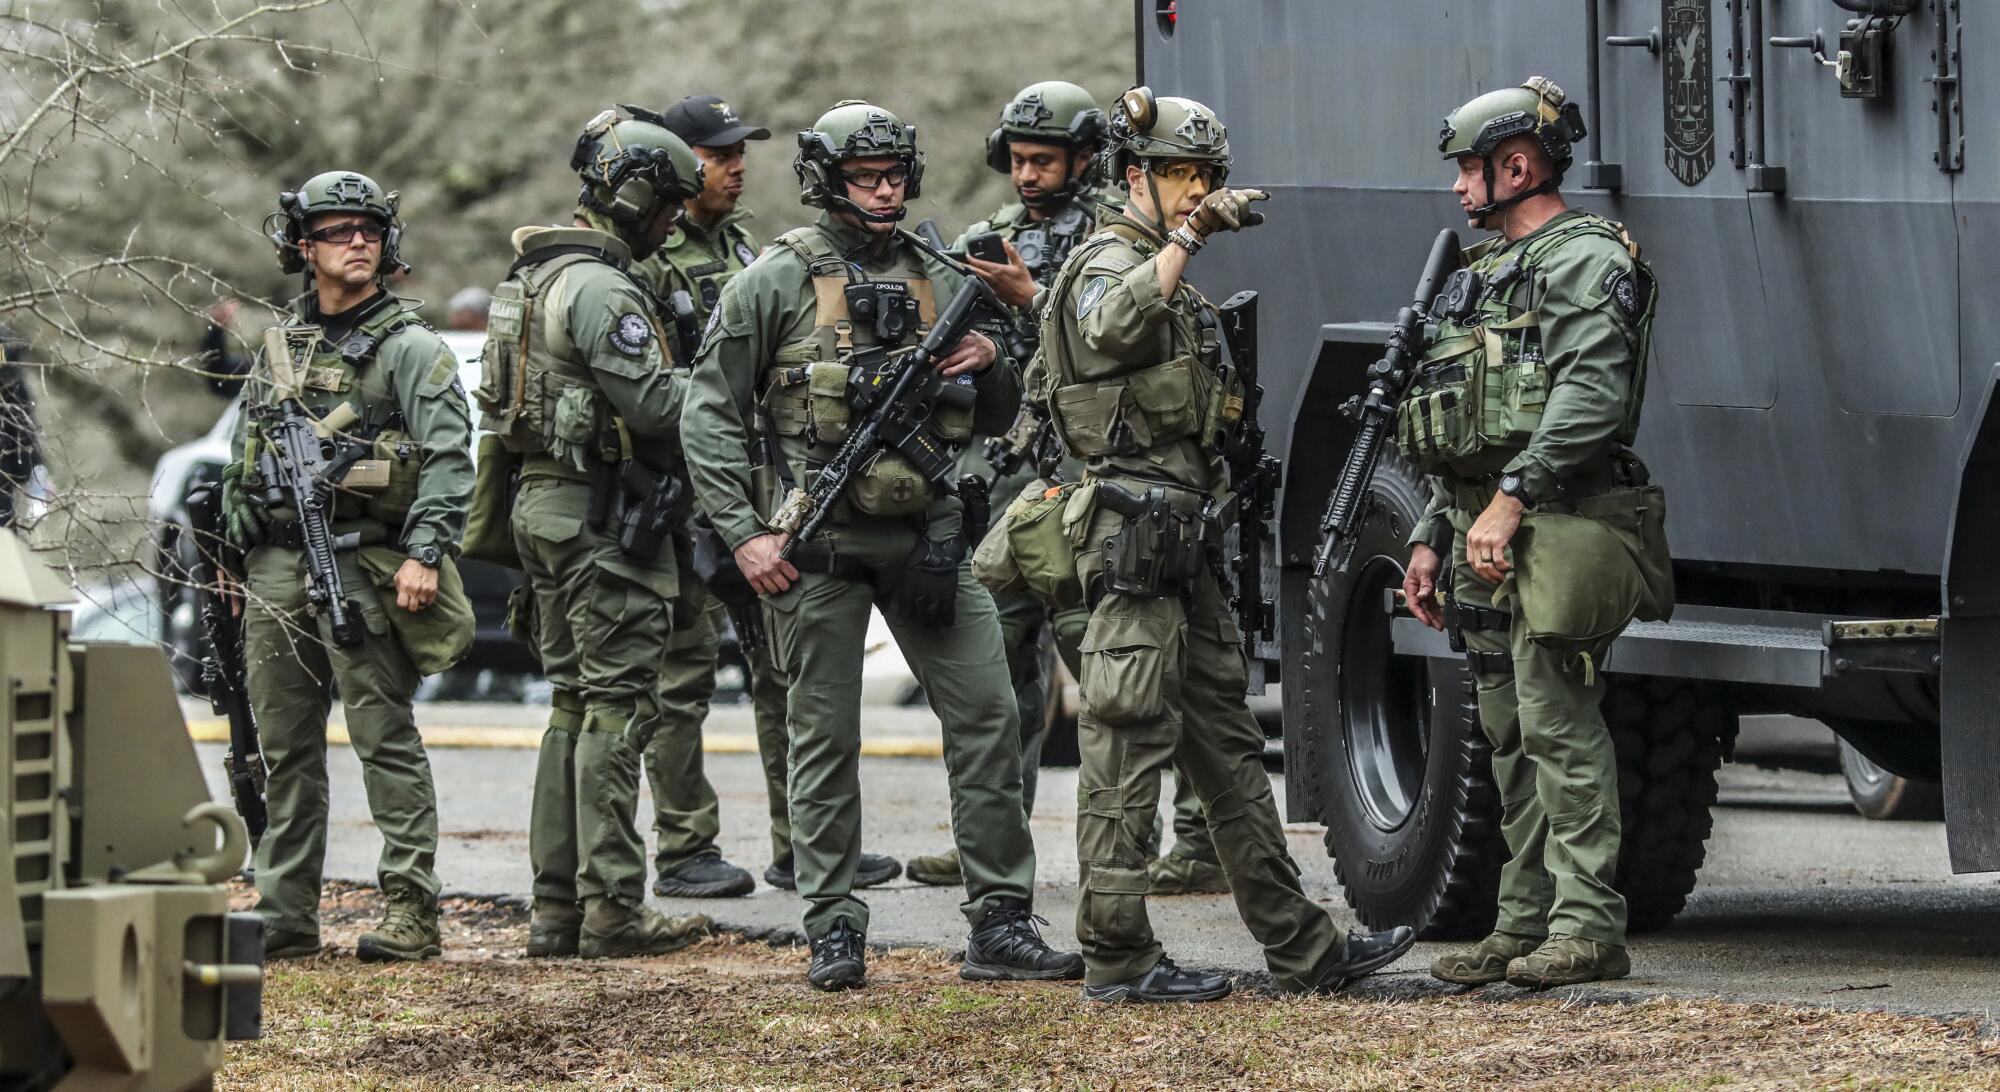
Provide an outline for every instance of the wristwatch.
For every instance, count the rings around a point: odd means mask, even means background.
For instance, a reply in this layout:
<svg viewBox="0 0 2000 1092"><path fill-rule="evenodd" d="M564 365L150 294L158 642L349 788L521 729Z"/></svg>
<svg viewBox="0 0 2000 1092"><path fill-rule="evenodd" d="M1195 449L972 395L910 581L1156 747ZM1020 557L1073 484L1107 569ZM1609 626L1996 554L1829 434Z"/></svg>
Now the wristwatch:
<svg viewBox="0 0 2000 1092"><path fill-rule="evenodd" d="M1498 492L1510 496L1525 506L1532 507L1533 501L1527 492L1523 478L1519 473L1510 471L1502 475L1497 486Z"/></svg>
<svg viewBox="0 0 2000 1092"><path fill-rule="evenodd" d="M426 544L410 547L406 556L429 568L437 569L441 563L442 553L439 547L434 544Z"/></svg>

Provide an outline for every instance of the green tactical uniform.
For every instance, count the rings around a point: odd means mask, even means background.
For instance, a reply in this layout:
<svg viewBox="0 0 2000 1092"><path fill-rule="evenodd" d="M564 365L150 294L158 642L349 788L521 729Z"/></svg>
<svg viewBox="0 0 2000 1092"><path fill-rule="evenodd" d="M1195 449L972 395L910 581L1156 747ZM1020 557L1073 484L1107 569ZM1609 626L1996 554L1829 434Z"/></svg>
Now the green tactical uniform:
<svg viewBox="0 0 2000 1092"><path fill-rule="evenodd" d="M1162 957L1144 905L1149 885L1142 848L1157 812L1160 774L1176 765L1207 805L1216 848L1240 910L1282 986L1305 989L1318 981L1321 965L1340 954L1342 939L1325 911L1304 894L1284 839L1262 761L1264 735L1244 703L1248 675L1243 639L1214 573L1204 565L1177 595L1153 597L1106 593L1096 600L1082 645L1081 788L1086 800L1078 821L1078 853L1086 873L1076 919L1091 985L1143 976ZM1052 406L1067 449L1085 457L1089 483L1107 479L1136 492L1164 484L1178 510L1192 511L1226 487L1219 456L1202 438L1223 422L1206 418L1220 405L1214 340L1197 322L1209 305L1184 281L1169 298L1162 295L1153 259L1161 245L1155 234L1122 217L1071 254L1043 316L1044 354L1054 375ZM1088 589L1102 573L1106 543L1126 520L1099 504L1078 555L1079 579Z"/></svg>
<svg viewBox="0 0 2000 1092"><path fill-rule="evenodd" d="M1644 477L1628 449L1638 424L1645 343L1653 306L1650 275L1623 242L1618 226L1588 213L1569 210L1520 241L1491 240L1468 252L1468 267L1491 282L1510 262L1520 272L1507 287L1487 295L1466 322L1444 322L1398 420L1399 448L1433 477L1430 506L1411 538L1452 558L1454 598L1477 680L1482 723L1494 747L1493 763L1512 859L1503 871L1498 929L1530 937L1554 932L1623 945L1625 902L1612 886L1620 837L1617 771L1612 741L1598 708L1604 684L1581 660L1603 652L1572 652L1529 640L1524 618L1513 609L1494 610L1495 586L1479 576L1465 560L1465 534L1490 501L1502 473L1517 472L1529 497L1547 498L1552 512ZM1426 409L1462 393L1465 385L1431 378L1474 370L1471 354L1477 354L1490 392L1484 412L1420 422Z"/></svg>
<svg viewBox="0 0 2000 1092"><path fill-rule="evenodd" d="M707 593L689 567L681 573L680 595L699 607L698 621L673 636L659 680L664 723L646 752L646 769L655 805L656 871L663 875L702 856L716 854L720 822L717 797L703 770L701 731L714 691L714 668L726 614L720 602ZM760 248L743 224L753 214L740 208L705 227L685 218L659 251L634 267L634 276L656 299L663 322L675 321L669 302L675 292L686 292L695 331L705 325L728 281L755 259ZM767 647L747 656L759 751L765 773L774 862L789 862L791 853L783 764L785 679L772 669Z"/></svg>
<svg viewBox="0 0 2000 1092"><path fill-rule="evenodd" d="M442 580L439 601L415 615L397 605L393 577L407 551L428 547L453 553L462 533L473 478L468 407L452 353L400 297L384 292L342 316L320 316L310 293L293 302L286 326L317 325L339 337L339 344L322 337L314 350L298 400L316 418L349 404L361 417L347 434L378 437L377 453L391 456L390 486L373 495L337 492L332 530L357 536L362 548L335 554L344 590L359 606L365 632L359 645L344 648L333 639L330 619L309 609L296 515L280 509L246 560L248 594L243 623L248 684L268 773L269 826L256 854L259 911L272 929L316 938L327 820L326 721L337 685L375 823L384 838L377 879L390 898L407 897L435 917L437 812L430 768L411 705L422 674L415 652L435 671L440 644L461 653L471 640L471 620L459 587L456 623L426 636L431 648L412 647L408 619L444 620L455 578ZM232 454L247 493L259 490L257 408L272 400L272 373L261 353L250 376Z"/></svg>
<svg viewBox="0 0 2000 1092"><path fill-rule="evenodd" d="M732 549L767 531L765 519L780 497L754 489L744 454L760 416L777 438L786 476L800 484L837 449L847 423L843 363L850 348L874 344L873 326L849 321L839 291L849 277L904 282L922 303L924 323L958 286L959 276L898 238L870 246L871 235L828 216L786 236L728 286L705 338L689 402L688 457L700 504ZM805 931L817 938L841 922L865 934L868 908L850 889L860 847L859 700L863 648L854 636L866 629L875 591L859 574L894 575L923 535L940 542L960 533L960 504L939 492L920 510L890 517L859 512L851 489L818 539L850 568L841 574L807 570L787 592L766 598L775 654L790 678L790 806L799 894L806 898ZM955 621L947 627L918 627L891 619L892 629L942 721L955 827L967 868L966 914L976 925L1000 899L1031 900L1035 854L1020 801L1020 770L1009 688L991 599L961 567ZM977 378L973 418L947 424L961 443L975 425L1003 428L1018 403L1020 386L1003 359Z"/></svg>
<svg viewBox="0 0 2000 1092"><path fill-rule="evenodd" d="M620 550L616 524L590 525L592 481L602 460L601 433L622 434L632 456L656 471L672 470L679 458L676 435L687 375L670 370L648 295L624 272L631 251L618 236L587 228L524 228L514 234L520 292L496 291L496 315L511 307L515 316L489 337L518 336L561 394L548 421L555 449L525 453L510 527L536 604L538 650L553 692L551 724L542 744L531 822L535 897L573 903L598 897L638 906L644 895L643 843L632 826L641 756L662 721L656 676L666 657L679 581L674 549L643 561Z"/></svg>
<svg viewBox="0 0 2000 1092"><path fill-rule="evenodd" d="M1497 929L1515 953L1547 936L1538 971L1523 975L1520 957L1504 971L1511 980L1533 985L1623 975L1627 907L1613 886L1620 840L1620 800L1614 743L1600 712L1603 659L1611 640L1639 609L1659 618L1671 604L1671 590L1640 589L1638 561L1663 550L1664 503L1630 446L1638 429L1650 328L1657 294L1651 272L1619 225L1588 213L1568 209L1519 240L1496 237L1471 248L1455 283L1478 286L1442 323L1397 414L1399 452L1430 477L1431 502L1411 537L1452 560L1447 623L1461 631L1476 684L1482 724L1490 741L1510 860L1502 872ZM1540 79L1475 100L1453 116L1440 150L1448 157L1491 153L1497 142L1472 132L1497 106L1542 119L1537 134L1574 115L1554 86ZM1498 586L1483 579L1466 560L1466 535L1501 488L1527 506L1510 548L1515 568ZM1560 131L1544 139L1559 177L1569 151ZM1493 959L1482 976L1490 982L1501 974Z"/></svg>

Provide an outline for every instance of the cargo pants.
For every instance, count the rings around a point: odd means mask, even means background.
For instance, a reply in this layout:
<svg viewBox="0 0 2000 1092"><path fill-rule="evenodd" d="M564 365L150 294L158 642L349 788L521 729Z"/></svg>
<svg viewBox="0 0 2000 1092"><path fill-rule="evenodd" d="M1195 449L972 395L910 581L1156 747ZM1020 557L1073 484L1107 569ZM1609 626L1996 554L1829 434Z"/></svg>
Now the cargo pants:
<svg viewBox="0 0 2000 1092"><path fill-rule="evenodd" d="M867 904L852 892L861 847L860 706L865 633L876 593L870 584L824 573L806 571L790 589L765 599L775 655L789 678L790 808L798 892L807 901L803 927L810 938L822 936L841 920L865 934L869 921ZM1034 849L1022 803L1021 768L1014 702L993 601L964 563L959 570L955 620L947 627L923 627L890 618L890 629L941 723L954 833L967 890L960 909L975 926L1003 898L1032 902L1035 866ZM857 518L853 523L831 526L819 536L839 556L879 573L898 571L914 545L916 532L903 520ZM956 513L931 520L929 535L941 539L959 533Z"/></svg>
<svg viewBox="0 0 2000 1092"><path fill-rule="evenodd" d="M716 854L720 823L718 798L704 771L702 730L715 689L716 661L727 616L722 604L689 571L683 573L679 594L699 604L693 624L676 631L669 640L658 684L663 724L645 750L645 768L655 807L656 873L665 874L704 855ZM773 862L782 865L791 859L790 829L787 813L785 764L784 679L769 668L768 651L761 649L747 658L759 755L763 767L769 805Z"/></svg>
<svg viewBox="0 0 2000 1092"><path fill-rule="evenodd" d="M1561 933L1619 946L1626 941L1626 902L1613 886L1622 833L1616 749L1599 707L1605 690L1602 675L1584 670L1563 653L1528 640L1524 621L1515 613L1508 633L1468 626L1462 635L1469 651L1505 657L1512 670L1474 670L1481 724L1492 746L1493 774L1502 805L1502 829L1511 857L1501 872L1497 929L1530 937ZM1476 574L1466 560L1466 536L1477 514L1454 508L1447 513L1454 530L1452 595L1461 604L1490 609L1496 587Z"/></svg>
<svg viewBox="0 0 2000 1092"><path fill-rule="evenodd" d="M1299 868L1289 854L1263 762L1264 735L1245 704L1248 668L1242 637L1214 574L1205 569L1174 596L1148 598L1108 592L1095 603L1082 645L1082 710L1079 720L1081 810L1077 826L1078 854L1084 873L1075 922L1091 986L1131 979L1151 969L1164 954L1150 924L1145 900L1150 886L1143 847L1157 819L1161 775L1173 765L1205 805L1215 848L1243 921L1264 949L1267 965L1283 989L1304 989L1318 980L1323 965L1340 956L1345 941L1326 911L1302 891ZM1102 568L1103 545L1123 520L1102 508L1095 513L1077 568L1084 587L1091 588Z"/></svg>
<svg viewBox="0 0 2000 1092"><path fill-rule="evenodd" d="M247 682L268 774L265 793L269 824L255 857L259 912L271 927L317 935L329 799L326 730L334 685L340 689L350 741L360 762L372 819L384 839L376 876L385 893L400 889L434 902L440 887L434 871L438 834L436 799L428 758L414 720L412 698L422 678L390 628L384 605L350 551L336 554L346 595L358 605L367 634L360 645L346 649L333 642L330 621L307 612L303 554L299 550L263 544L248 553L244 630Z"/></svg>
<svg viewBox="0 0 2000 1092"><path fill-rule="evenodd" d="M574 902L603 896L634 907L643 901L645 888L644 844L634 824L642 754L662 723L657 679L670 637L676 576L671 550L649 565L639 565L619 551L614 528L594 529L587 525L588 483L533 474L531 460L511 516L511 528L538 613L537 643L544 671L553 688L550 724L542 739L531 806L530 847L534 896Z"/></svg>

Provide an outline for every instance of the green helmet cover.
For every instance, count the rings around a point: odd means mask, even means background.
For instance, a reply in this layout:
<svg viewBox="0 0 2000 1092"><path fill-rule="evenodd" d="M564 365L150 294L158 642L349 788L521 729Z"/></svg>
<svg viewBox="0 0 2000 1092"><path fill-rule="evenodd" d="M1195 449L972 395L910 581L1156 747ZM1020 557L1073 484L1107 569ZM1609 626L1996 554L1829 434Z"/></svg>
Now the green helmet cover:
<svg viewBox="0 0 2000 1092"><path fill-rule="evenodd" d="M352 171L336 170L317 173L296 190L280 192L278 210L265 218L264 233L277 249L281 269L289 275L307 270L298 245L305 236L308 221L315 215L340 212L361 213L375 218L386 227L380 272L385 275L392 271L410 269L400 256L399 194L383 190L371 177Z"/></svg>
<svg viewBox="0 0 2000 1092"><path fill-rule="evenodd" d="M799 148L793 163L801 188L802 205L852 212L870 218L845 197L845 188L835 184L835 172L840 164L857 158L894 157L902 162L908 174L906 198L912 200L920 196L924 159L916 140L917 129L887 110L864 101L850 99L838 103L797 136Z"/></svg>
<svg viewBox="0 0 2000 1092"><path fill-rule="evenodd" d="M1198 101L1179 97L1154 97L1147 87L1135 87L1122 95L1113 114L1105 157L1111 181L1122 181L1127 167L1158 161L1190 160L1214 164L1217 169L1216 185L1223 183L1232 162L1226 129L1214 111Z"/></svg>
<svg viewBox="0 0 2000 1092"><path fill-rule="evenodd" d="M705 180L701 161L682 139L664 127L660 115L640 108L620 105L629 116L621 119L615 110L602 111L587 124L572 153L571 167L585 183L578 201L584 208L603 214L622 229L636 231L664 205L678 206L701 193Z"/></svg>
<svg viewBox="0 0 2000 1092"><path fill-rule="evenodd" d="M1021 90L1001 111L999 126L987 138L987 163L996 171L1007 172L1009 168L1007 145L1012 138L1073 148L1098 145L1103 142L1106 120L1103 111L1085 89L1073 83L1052 80L1033 84Z"/></svg>
<svg viewBox="0 0 2000 1092"><path fill-rule="evenodd" d="M1455 159L1468 154L1489 157L1502 142L1517 136L1533 136L1561 177L1573 161L1573 143L1587 135L1579 107L1567 100L1561 88L1545 77L1536 76L1519 86L1487 92L1464 104L1445 118L1439 139L1439 151L1443 159Z"/></svg>

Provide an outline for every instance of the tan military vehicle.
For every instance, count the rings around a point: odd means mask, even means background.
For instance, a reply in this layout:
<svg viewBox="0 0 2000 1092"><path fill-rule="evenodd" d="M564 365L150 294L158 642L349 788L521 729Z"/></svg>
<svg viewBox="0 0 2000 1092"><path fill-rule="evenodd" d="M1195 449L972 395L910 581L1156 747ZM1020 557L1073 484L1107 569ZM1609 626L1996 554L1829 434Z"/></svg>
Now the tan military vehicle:
<svg viewBox="0 0 2000 1092"><path fill-rule="evenodd" d="M161 1090L208 1086L229 1039L257 1038L261 1016L262 941L254 916L230 914L224 882L242 866L249 838L237 814L211 800L184 725L163 655L154 647L70 643L67 614L55 608L73 599L68 587L10 532L0 529L0 1089Z"/></svg>

